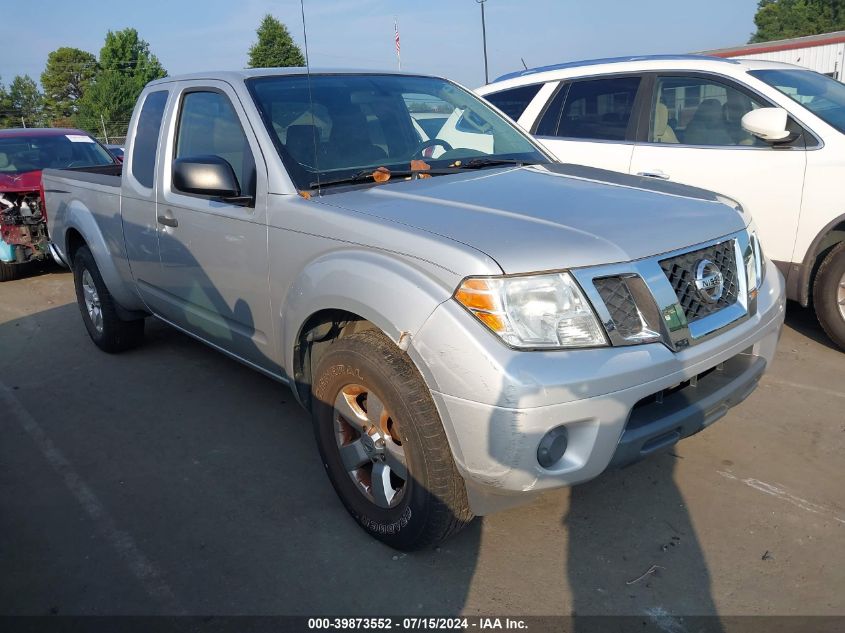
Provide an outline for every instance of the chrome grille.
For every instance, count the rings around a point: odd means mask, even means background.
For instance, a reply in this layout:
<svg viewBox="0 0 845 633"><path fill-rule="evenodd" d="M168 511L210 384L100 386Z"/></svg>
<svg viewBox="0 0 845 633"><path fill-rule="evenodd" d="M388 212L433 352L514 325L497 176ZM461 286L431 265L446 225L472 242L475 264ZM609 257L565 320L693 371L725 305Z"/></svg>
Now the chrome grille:
<svg viewBox="0 0 845 633"><path fill-rule="evenodd" d="M641 333L644 325L634 298L623 279L620 277L594 278L594 284L608 310L616 329L623 338L631 338Z"/></svg>
<svg viewBox="0 0 845 633"><path fill-rule="evenodd" d="M659 261L662 269L674 290L688 322L693 322L736 303L739 292L738 273L733 239L704 248ZM703 301L695 285L696 266L703 258L713 262L723 275L724 288L721 297L716 301L711 303Z"/></svg>

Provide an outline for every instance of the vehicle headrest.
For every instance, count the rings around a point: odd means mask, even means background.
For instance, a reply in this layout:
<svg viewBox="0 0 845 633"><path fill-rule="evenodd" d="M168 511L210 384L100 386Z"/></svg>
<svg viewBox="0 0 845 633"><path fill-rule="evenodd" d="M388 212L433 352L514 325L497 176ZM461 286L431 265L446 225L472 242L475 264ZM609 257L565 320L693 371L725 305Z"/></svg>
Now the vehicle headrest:
<svg viewBox="0 0 845 633"><path fill-rule="evenodd" d="M3 169L9 166L9 161L7 153L1 152L0 153L0 169Z"/></svg>

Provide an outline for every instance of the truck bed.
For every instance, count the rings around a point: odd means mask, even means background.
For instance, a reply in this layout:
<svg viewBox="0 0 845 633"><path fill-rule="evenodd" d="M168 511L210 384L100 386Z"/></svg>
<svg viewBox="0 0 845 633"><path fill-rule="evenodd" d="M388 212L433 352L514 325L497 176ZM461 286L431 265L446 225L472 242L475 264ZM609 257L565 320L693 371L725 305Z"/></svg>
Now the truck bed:
<svg viewBox="0 0 845 633"><path fill-rule="evenodd" d="M56 178L62 178L62 179L120 188L123 164L117 165L95 166L61 169L45 169L42 175Z"/></svg>

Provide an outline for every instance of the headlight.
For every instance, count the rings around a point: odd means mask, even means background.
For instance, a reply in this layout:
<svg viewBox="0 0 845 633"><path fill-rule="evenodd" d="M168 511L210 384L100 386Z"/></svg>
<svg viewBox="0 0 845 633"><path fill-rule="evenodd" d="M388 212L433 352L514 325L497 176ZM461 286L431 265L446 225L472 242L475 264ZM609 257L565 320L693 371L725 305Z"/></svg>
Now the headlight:
<svg viewBox="0 0 845 633"><path fill-rule="evenodd" d="M749 248L745 258L746 272L749 295L754 296L762 283L765 270L764 265L763 255L759 239L755 231L749 232Z"/></svg>
<svg viewBox="0 0 845 633"><path fill-rule="evenodd" d="M603 346L608 345L603 330L590 305L573 278L567 272L513 277L483 277L465 279L455 294L455 299L507 344L517 348L569 348Z"/></svg>

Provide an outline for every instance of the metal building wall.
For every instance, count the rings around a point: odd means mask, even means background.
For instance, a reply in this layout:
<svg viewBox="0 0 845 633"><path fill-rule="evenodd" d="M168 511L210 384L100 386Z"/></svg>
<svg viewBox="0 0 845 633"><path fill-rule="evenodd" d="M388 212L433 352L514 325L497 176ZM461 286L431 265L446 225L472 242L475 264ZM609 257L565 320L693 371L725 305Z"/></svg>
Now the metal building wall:
<svg viewBox="0 0 845 633"><path fill-rule="evenodd" d="M830 74L840 81L845 81L845 43L836 43L796 49L736 56L734 58L756 59L783 62L799 65L826 74Z"/></svg>

